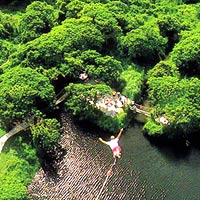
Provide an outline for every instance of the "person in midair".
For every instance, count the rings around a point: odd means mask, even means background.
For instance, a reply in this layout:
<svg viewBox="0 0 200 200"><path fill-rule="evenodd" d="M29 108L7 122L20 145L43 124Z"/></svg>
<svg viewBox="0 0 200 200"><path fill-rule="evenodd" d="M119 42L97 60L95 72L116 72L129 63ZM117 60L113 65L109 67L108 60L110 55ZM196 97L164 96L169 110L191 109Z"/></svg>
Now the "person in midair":
<svg viewBox="0 0 200 200"><path fill-rule="evenodd" d="M105 141L101 138L99 138L100 141L104 144L105 144L109 145L112 151L113 155L114 158L119 157L117 158L121 158L121 147L119 145L119 143L118 143L122 133L123 129L124 128L121 128L119 133L118 134L116 138L113 136L110 137L110 141Z"/></svg>

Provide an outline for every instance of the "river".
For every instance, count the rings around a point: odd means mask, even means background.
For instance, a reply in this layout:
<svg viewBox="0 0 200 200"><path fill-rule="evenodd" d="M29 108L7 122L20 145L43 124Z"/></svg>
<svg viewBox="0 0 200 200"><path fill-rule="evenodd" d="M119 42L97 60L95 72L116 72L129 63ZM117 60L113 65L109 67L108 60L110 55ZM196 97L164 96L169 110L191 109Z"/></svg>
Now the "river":
<svg viewBox="0 0 200 200"><path fill-rule="evenodd" d="M173 148L164 145L159 147L151 143L147 138L143 136L140 125L136 124L123 132L120 142L122 149L122 158L117 160L117 162L113 169L113 173L109 178L100 196L99 200L200 200L200 194L199 185L200 181L200 150L193 148L183 151L178 151ZM65 153L61 155L60 159L57 163L55 169L56 173L51 174L41 168L28 188L30 194L34 199L41 200L95 200L99 193L105 180L107 172L113 161L111 151L108 146L103 144L98 141L98 137L101 136L105 139L109 138L102 135L94 128L88 128L87 126L74 124L73 120L69 116L62 115L61 119L63 124L63 132L60 144Z"/></svg>

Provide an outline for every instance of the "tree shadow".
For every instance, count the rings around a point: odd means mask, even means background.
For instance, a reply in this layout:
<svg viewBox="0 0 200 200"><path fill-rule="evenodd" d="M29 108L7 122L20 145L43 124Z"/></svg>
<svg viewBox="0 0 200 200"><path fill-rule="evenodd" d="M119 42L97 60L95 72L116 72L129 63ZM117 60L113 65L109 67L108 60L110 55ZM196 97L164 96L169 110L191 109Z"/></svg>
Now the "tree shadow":
<svg viewBox="0 0 200 200"><path fill-rule="evenodd" d="M190 141L183 139L174 140L162 137L158 138L153 138L145 135L145 136L148 140L151 146L156 147L158 151L170 161L184 160L189 158L190 155L192 151L192 146L190 142Z"/></svg>
<svg viewBox="0 0 200 200"><path fill-rule="evenodd" d="M48 179L54 180L55 181L59 179L58 171L58 167L60 163L63 159L66 154L67 154L67 150L61 147L62 146L58 144L51 149L47 151L42 153L42 157L40 154L41 162L41 166L44 172Z"/></svg>

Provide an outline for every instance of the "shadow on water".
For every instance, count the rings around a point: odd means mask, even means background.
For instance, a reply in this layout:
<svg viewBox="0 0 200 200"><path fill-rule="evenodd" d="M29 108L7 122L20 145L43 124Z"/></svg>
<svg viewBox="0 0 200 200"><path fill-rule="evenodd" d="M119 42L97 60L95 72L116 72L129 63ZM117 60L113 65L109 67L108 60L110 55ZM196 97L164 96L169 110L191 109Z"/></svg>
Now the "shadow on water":
<svg viewBox="0 0 200 200"><path fill-rule="evenodd" d="M51 149L46 152L40 152L40 155L39 155L41 162L41 166L47 178L48 177L49 179L53 179L55 180L59 177L58 174L58 167L59 163L63 160L64 156L66 156L67 152L66 149L62 148L61 145L57 144L59 145L53 146L55 147Z"/></svg>
<svg viewBox="0 0 200 200"><path fill-rule="evenodd" d="M195 147L195 148L200 150L200 135L199 131L195 131L197 132L192 133L190 137L191 144Z"/></svg>
<svg viewBox="0 0 200 200"><path fill-rule="evenodd" d="M187 159L190 155L192 151L192 149L191 145L186 145L188 144L184 141L186 140L181 140L177 141L171 140L164 138L152 138L145 135L144 136L152 147L157 148L160 153L164 156L170 161L170 160L172 161L182 159Z"/></svg>

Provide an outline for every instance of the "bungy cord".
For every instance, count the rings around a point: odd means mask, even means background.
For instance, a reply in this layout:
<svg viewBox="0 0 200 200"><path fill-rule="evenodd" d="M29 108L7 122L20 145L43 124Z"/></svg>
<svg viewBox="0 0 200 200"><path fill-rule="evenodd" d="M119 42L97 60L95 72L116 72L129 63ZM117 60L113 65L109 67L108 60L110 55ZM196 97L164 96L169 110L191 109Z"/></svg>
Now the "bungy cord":
<svg viewBox="0 0 200 200"><path fill-rule="evenodd" d="M113 164L111 166L106 175L106 178L99 193L95 200L98 200L107 182L109 177L111 176L113 166L116 164L116 159L117 159L115 156Z"/></svg>

